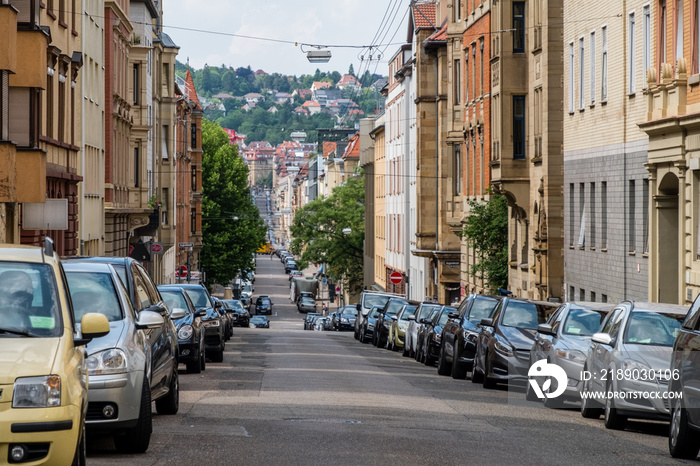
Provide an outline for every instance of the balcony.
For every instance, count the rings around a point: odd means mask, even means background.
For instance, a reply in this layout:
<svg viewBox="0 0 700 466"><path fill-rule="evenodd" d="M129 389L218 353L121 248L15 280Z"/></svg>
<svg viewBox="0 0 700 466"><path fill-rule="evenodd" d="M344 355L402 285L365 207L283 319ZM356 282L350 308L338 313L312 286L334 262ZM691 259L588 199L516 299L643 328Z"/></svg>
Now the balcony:
<svg viewBox="0 0 700 466"><path fill-rule="evenodd" d="M2 31L2 40L4 43L3 47L0 47L0 70L15 70L17 63L17 14L15 10L8 5L4 5L0 4L0 31Z"/></svg>
<svg viewBox="0 0 700 466"><path fill-rule="evenodd" d="M9 75L9 87L30 87L46 89L47 71L47 55L46 50L49 44L49 38L43 30L21 30L17 32L17 46L18 56L16 69L12 70L16 73Z"/></svg>
<svg viewBox="0 0 700 466"><path fill-rule="evenodd" d="M14 144L7 141L0 141L0 202L20 202L43 203L46 199L46 153L40 150L17 150Z"/></svg>

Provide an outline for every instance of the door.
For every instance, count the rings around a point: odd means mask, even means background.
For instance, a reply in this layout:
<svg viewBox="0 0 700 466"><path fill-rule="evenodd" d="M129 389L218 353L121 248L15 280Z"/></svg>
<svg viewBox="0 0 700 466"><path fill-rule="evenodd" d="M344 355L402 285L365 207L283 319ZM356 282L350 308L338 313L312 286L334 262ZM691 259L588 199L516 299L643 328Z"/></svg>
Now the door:
<svg viewBox="0 0 700 466"><path fill-rule="evenodd" d="M656 237L657 251L655 260L658 265L658 301L664 303L679 304L679 233L678 178L672 173L666 173L659 185L659 194L654 198L658 219L658 229Z"/></svg>

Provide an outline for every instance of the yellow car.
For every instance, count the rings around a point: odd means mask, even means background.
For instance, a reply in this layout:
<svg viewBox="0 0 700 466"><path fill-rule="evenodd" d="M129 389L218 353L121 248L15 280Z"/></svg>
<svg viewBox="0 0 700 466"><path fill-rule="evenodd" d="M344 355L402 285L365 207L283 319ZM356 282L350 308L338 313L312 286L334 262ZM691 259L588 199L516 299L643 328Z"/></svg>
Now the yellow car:
<svg viewBox="0 0 700 466"><path fill-rule="evenodd" d="M418 303L412 302L410 304L406 304L397 314L398 315L392 317L392 323L390 327L387 342L387 348L396 351L403 349L405 341L405 333L408 327L409 322L409 316L415 316L418 307Z"/></svg>
<svg viewBox="0 0 700 466"><path fill-rule="evenodd" d="M59 260L53 250L53 243L47 239L45 248L0 245L0 462L42 464L85 465L85 433L84 426L87 403L87 370L83 347L90 339L106 335L109 331L109 323L104 315L92 313L83 316L79 326L75 323L67 285Z"/></svg>

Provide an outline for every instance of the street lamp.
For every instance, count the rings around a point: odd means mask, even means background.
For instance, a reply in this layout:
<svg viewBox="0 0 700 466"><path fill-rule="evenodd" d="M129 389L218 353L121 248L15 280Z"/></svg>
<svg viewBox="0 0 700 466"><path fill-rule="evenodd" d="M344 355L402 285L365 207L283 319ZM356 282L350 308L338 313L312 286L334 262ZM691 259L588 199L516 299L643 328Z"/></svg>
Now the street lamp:
<svg viewBox="0 0 700 466"><path fill-rule="evenodd" d="M315 48L306 52L308 61L312 63L326 63L330 60L332 55L330 49L319 46L310 46ZM302 52L303 50L303 44L302 46Z"/></svg>

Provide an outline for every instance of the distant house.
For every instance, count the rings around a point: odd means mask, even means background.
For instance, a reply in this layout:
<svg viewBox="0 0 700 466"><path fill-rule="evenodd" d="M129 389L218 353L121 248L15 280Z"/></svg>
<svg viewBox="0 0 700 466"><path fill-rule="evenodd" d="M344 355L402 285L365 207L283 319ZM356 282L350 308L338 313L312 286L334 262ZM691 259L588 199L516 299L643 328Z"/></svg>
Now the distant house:
<svg viewBox="0 0 700 466"><path fill-rule="evenodd" d="M313 92L313 100L319 103L321 107L328 107L332 102L341 98L341 92L337 90L317 90Z"/></svg>
<svg viewBox="0 0 700 466"><path fill-rule="evenodd" d="M306 99L311 97L312 95L312 91L308 89L297 89L292 92L292 96L295 97L299 96L298 97L302 99Z"/></svg>
<svg viewBox="0 0 700 466"><path fill-rule="evenodd" d="M313 83L310 90L313 92L314 91L322 89L327 89L331 87L332 87L332 83L324 81L316 81L318 82L313 82Z"/></svg>
<svg viewBox="0 0 700 466"><path fill-rule="evenodd" d="M308 112L312 115L320 112L321 108L321 105L317 102L312 100L307 100L301 107L306 108Z"/></svg>
<svg viewBox="0 0 700 466"><path fill-rule="evenodd" d="M246 135L239 133L238 134L235 130L231 129L224 128L224 130L227 134L229 138L231 144L236 144L240 146L241 147L245 147L245 145Z"/></svg>
<svg viewBox="0 0 700 466"><path fill-rule="evenodd" d="M354 90L358 90L362 87L360 82L353 76L349 74L345 74L336 85L339 89L343 90L347 88L350 88Z"/></svg>
<svg viewBox="0 0 700 466"><path fill-rule="evenodd" d="M276 103L283 104L289 102L291 103L293 100L293 96L290 94L283 92L277 92L275 95L275 99Z"/></svg>
<svg viewBox="0 0 700 466"><path fill-rule="evenodd" d="M243 96L248 104L254 103L252 104L257 104L259 101L263 99L263 95L256 93L249 93Z"/></svg>
<svg viewBox="0 0 700 466"><path fill-rule="evenodd" d="M279 111L276 106L272 105L268 110L268 112L275 114L276 113Z"/></svg>
<svg viewBox="0 0 700 466"><path fill-rule="evenodd" d="M254 76L256 77L260 75L267 75L269 74L260 69L258 69L258 70L254 72Z"/></svg>
<svg viewBox="0 0 700 466"><path fill-rule="evenodd" d="M215 95L212 97L222 100L230 98L235 98L235 97L227 93L219 93Z"/></svg>
<svg viewBox="0 0 700 466"><path fill-rule="evenodd" d="M240 109L244 111L249 111L255 108L255 104L253 103L249 104L246 104Z"/></svg>
<svg viewBox="0 0 700 466"><path fill-rule="evenodd" d="M294 108L294 113L298 115L302 115L307 116L309 115L309 111L305 108L301 106Z"/></svg>

